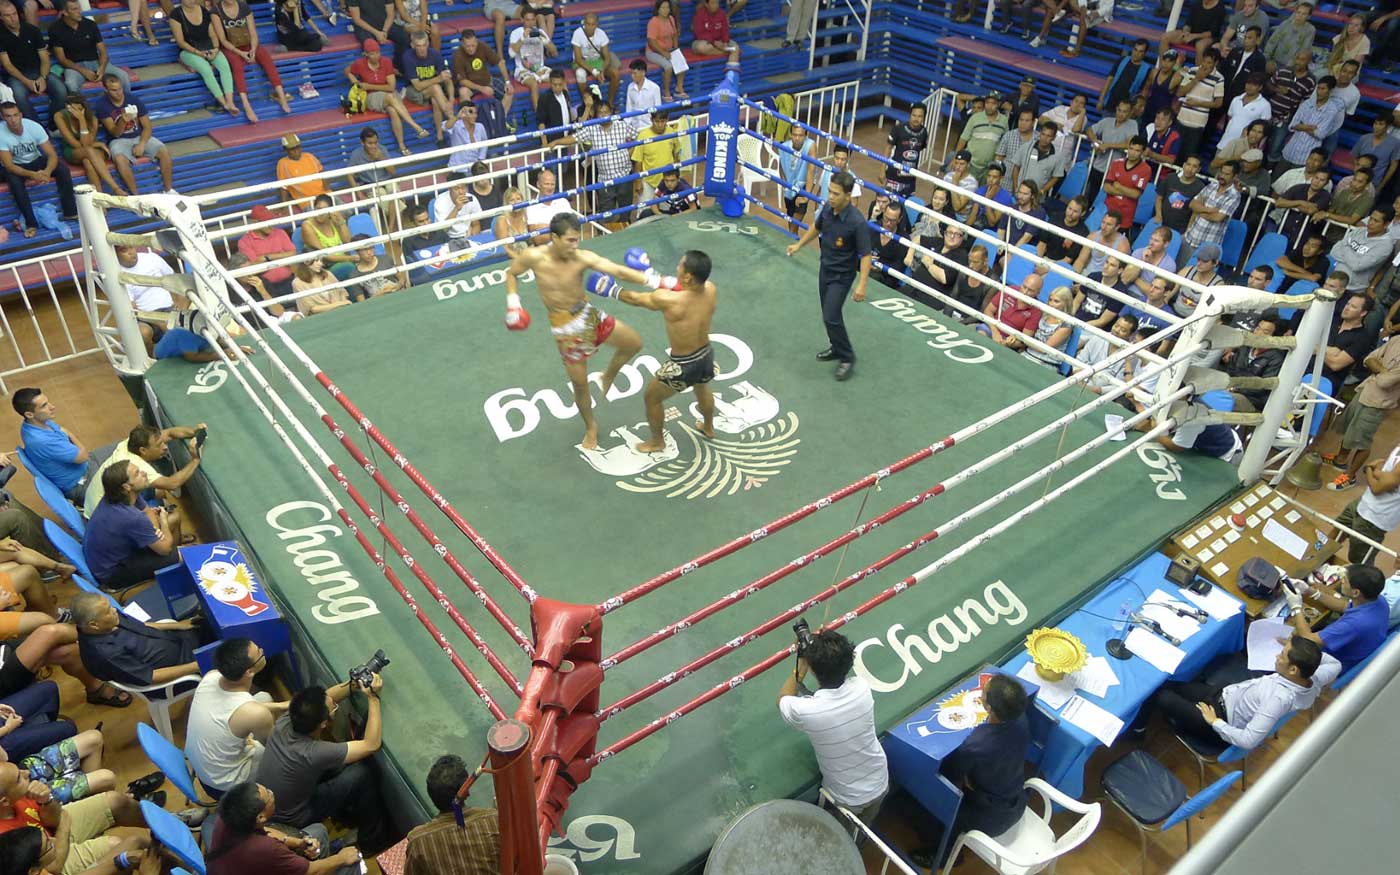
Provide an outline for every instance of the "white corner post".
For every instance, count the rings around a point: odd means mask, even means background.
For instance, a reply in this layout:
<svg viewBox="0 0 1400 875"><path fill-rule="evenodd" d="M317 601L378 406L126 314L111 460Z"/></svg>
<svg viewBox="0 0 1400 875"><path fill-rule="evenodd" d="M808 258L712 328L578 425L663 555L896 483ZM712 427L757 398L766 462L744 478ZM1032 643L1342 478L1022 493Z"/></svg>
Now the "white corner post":
<svg viewBox="0 0 1400 875"><path fill-rule="evenodd" d="M104 212L94 199L97 193L91 185L80 185L75 188L81 234L84 239L88 274L99 278L102 294L107 301L111 325L102 325L95 295L90 296L88 311L92 326L114 367L120 371L138 374L144 373L150 362L124 283L120 279L121 267L108 236L110 232Z"/></svg>
<svg viewBox="0 0 1400 875"><path fill-rule="evenodd" d="M1307 365L1315 355L1319 355L1329 330L1338 296L1323 286L1314 291L1314 299L1306 308L1296 336L1296 345L1288 354L1278 375L1278 386L1271 392L1262 412L1262 421L1255 429L1239 466L1239 479L1246 485L1253 483L1261 477L1280 427L1291 411Z"/></svg>

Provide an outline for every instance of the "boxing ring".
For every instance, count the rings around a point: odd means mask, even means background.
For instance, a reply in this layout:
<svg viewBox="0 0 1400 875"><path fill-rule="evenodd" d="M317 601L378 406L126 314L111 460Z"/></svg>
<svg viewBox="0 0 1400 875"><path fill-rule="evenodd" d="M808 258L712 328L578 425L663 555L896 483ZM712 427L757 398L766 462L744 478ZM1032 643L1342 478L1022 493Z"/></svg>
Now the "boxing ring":
<svg viewBox="0 0 1400 875"><path fill-rule="evenodd" d="M737 94L710 101L705 185L721 204L585 240L586 247L616 261L639 246L661 267L698 248L715 257L718 436L709 442L692 429L689 397L670 399L666 450L647 456L631 448L645 430L640 394L667 346L660 316L611 301L604 308L639 331L646 344L606 396L594 391L601 447L579 449L577 412L544 322L522 333L503 329L503 265L470 266L413 289L286 324L266 319L218 259L195 198L82 196L84 227L119 335L131 332L101 210L130 207L168 220L171 230L139 241L183 256L193 279L184 289L207 318L199 327L216 344L234 330L253 356L230 346L208 365L163 360L146 371L148 400L161 422L208 422L210 433L196 494L217 533L239 538L291 622L304 663L327 680L382 646L394 662L386 674L383 771L394 809L417 821L429 813L421 779L439 754L481 759L489 730L505 754L531 745L500 720L517 717L538 743L530 774L493 759L510 791L501 816L513 826L506 871L539 872L538 836L597 873L679 872L694 868L728 819L758 801L810 792L820 780L805 736L784 728L774 706L780 665L791 663L793 620L844 630L858 645L857 671L872 684L882 730L979 665L1009 652L1035 625L1062 612L1238 486L1238 469L1212 457L1168 454L1155 439L1203 411L1185 402L1218 385L1187 363L1201 346L1231 335L1216 323L1228 307L1265 307L1259 298L1209 296L1197 313L1067 379L872 281L865 303L847 303L846 320L862 360L857 378L841 385L811 355L826 344L814 295L816 258L783 256L788 238L736 186ZM1140 353L1156 394L1120 382L1095 396L1083 384L1118 361ZM1106 432L1103 417L1130 391L1148 407L1125 422L1146 432ZM1180 353L1163 361L1145 350L1178 333ZM1332 309L1327 301L1304 317L1310 338ZM489 774L471 788L473 804L490 804Z"/></svg>

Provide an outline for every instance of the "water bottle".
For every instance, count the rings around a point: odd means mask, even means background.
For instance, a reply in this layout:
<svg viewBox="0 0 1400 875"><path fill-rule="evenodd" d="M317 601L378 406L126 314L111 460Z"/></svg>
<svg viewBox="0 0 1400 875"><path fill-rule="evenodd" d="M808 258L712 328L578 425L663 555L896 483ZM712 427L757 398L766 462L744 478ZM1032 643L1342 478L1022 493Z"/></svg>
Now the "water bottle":
<svg viewBox="0 0 1400 875"><path fill-rule="evenodd" d="M57 224L59 233L62 239L66 241L74 239L74 233L70 222L60 220Z"/></svg>

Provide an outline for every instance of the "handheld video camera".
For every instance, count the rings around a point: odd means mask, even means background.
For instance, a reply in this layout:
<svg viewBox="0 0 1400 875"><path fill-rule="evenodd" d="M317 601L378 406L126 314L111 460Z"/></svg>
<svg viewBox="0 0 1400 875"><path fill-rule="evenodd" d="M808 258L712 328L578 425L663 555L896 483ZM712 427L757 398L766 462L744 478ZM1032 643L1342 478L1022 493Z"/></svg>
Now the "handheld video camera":
<svg viewBox="0 0 1400 875"><path fill-rule="evenodd" d="M375 652L365 663L351 668L348 673L350 681L352 685L367 689L372 685L374 675L382 672L383 668L391 663L382 649Z"/></svg>

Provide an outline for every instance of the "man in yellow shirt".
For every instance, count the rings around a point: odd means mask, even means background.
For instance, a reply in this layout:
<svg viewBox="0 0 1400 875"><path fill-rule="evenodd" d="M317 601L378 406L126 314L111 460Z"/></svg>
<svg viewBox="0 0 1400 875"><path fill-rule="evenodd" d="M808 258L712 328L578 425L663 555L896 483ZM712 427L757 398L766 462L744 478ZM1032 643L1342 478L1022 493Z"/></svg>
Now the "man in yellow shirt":
<svg viewBox="0 0 1400 875"><path fill-rule="evenodd" d="M281 181L298 180L299 178L321 173L323 169L321 162L313 155L302 151L300 137L294 133L284 135L281 142L286 153L285 157L278 160L276 167L276 178ZM330 193L325 181L321 179L307 179L303 181L291 182L280 190L282 202L291 202L299 208L312 201L317 195Z"/></svg>
<svg viewBox="0 0 1400 875"><path fill-rule="evenodd" d="M678 162L681 156L680 138L675 136L662 140L656 140L667 133L668 113L658 110L653 112L651 126L645 132L645 139L633 148L631 156L635 172L647 172ZM652 198L663 177L659 171L635 182L639 204Z"/></svg>

